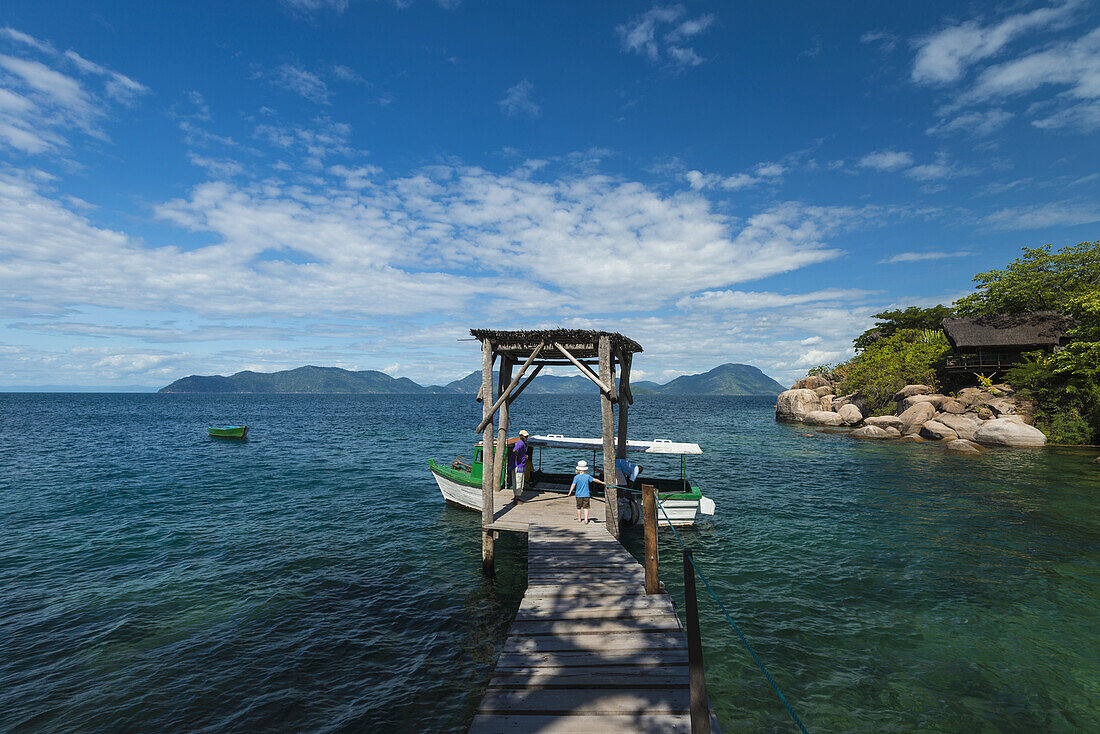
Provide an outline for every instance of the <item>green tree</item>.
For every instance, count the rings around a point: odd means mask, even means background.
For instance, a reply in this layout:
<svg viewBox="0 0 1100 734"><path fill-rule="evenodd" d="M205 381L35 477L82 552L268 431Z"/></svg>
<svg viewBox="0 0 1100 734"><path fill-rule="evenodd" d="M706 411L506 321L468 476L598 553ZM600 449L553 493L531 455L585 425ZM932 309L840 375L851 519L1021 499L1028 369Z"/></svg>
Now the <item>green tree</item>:
<svg viewBox="0 0 1100 734"><path fill-rule="evenodd" d="M1070 341L1064 349L1050 354L1035 352L1009 373L1009 382L1036 402L1036 422L1055 443L1087 443L1100 441L1100 244L1099 240L1067 247L1053 253L1051 245L1024 249L1023 255L1002 270L994 270L974 276L977 291L955 303L960 313L976 315L1054 310L1073 316L1080 323L1070 335Z"/></svg>
<svg viewBox="0 0 1100 734"><path fill-rule="evenodd" d="M1063 248L1054 254L1050 244L1037 248L1023 248L1024 255L1011 263L1003 270L993 270L973 276L977 291L956 301L955 306L960 315L980 315L1055 310L1074 315L1071 302L1075 299L1100 290L1100 240Z"/></svg>
<svg viewBox="0 0 1100 734"><path fill-rule="evenodd" d="M875 341L854 358L834 369L839 378L841 394L859 391L866 396L870 410L877 412L889 405L894 394L908 384L936 385L938 375L950 346L942 331L935 329L903 329Z"/></svg>
<svg viewBox="0 0 1100 734"><path fill-rule="evenodd" d="M1062 350L1052 354L1032 353L1025 362L1009 373L1009 381L1035 400L1038 408L1036 416L1041 428L1057 443L1100 443L1100 290L1093 289L1064 301L1063 308L1078 319L1080 325L1072 331L1070 343Z"/></svg>
<svg viewBox="0 0 1100 734"><path fill-rule="evenodd" d="M863 350L878 340L892 336L900 330L938 330L943 318L954 316L955 312L953 308L941 304L930 308L923 308L912 306L902 310L884 311L873 316L879 322L855 339L853 343L857 350Z"/></svg>

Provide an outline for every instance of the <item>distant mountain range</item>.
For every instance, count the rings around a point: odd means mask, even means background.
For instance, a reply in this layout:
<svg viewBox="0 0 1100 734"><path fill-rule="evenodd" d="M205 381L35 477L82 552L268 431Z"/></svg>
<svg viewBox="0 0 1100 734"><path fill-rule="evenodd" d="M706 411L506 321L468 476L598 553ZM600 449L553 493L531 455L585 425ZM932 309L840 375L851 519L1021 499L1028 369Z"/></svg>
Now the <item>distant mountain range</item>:
<svg viewBox="0 0 1100 734"><path fill-rule="evenodd" d="M69 385L54 385L24 385L0 386L0 393L55 393L157 393L157 387L144 385L107 386Z"/></svg>
<svg viewBox="0 0 1100 734"><path fill-rule="evenodd" d="M308 366L271 373L243 371L230 376L188 376L159 389L160 393L267 393L328 394L475 394L481 385L481 372L477 371L443 386L422 386L407 378L396 378L379 371L351 371L340 368ZM701 374L681 376L664 385L649 381L639 381L631 384L634 394L707 395L776 395L787 388L753 366L728 363ZM580 375L571 377L539 375L524 392L531 394L583 394L595 392L596 388L592 382Z"/></svg>

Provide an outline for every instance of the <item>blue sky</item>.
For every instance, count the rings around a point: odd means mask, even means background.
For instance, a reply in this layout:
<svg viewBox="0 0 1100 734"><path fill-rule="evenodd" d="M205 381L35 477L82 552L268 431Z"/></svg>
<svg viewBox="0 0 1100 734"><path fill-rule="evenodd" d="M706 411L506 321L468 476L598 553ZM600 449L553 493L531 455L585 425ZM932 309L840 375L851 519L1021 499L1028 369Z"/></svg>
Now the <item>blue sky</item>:
<svg viewBox="0 0 1100 734"><path fill-rule="evenodd" d="M973 273L1005 265L1026 245L1064 245L1100 238L1100 8L1088 2L769 4L296 0L181 4L7 1L0 18L0 385L162 385L181 376L318 364L385 371L427 383L448 381L478 368L476 345L461 340L470 326L516 328L558 325L623 331L647 348L634 371L658 381L731 361L751 363L787 383L814 365L848 358L852 340L882 308L949 302L969 290Z"/></svg>

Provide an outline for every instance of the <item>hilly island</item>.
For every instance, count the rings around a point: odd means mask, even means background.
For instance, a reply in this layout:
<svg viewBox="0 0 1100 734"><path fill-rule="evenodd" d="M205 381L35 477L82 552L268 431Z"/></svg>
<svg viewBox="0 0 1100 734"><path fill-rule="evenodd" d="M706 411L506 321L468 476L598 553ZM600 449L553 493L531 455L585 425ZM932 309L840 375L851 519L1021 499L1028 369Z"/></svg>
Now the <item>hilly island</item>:
<svg viewBox="0 0 1100 734"><path fill-rule="evenodd" d="M371 370L354 371L333 367L304 366L294 369L268 373L244 371L228 376L206 376L194 375L179 379L160 389L159 393L284 394L448 394L477 393L482 373L476 372L442 386L423 386L407 378L395 378L383 372ZM680 376L665 384L641 380L631 385L635 394L773 396L785 390L784 386L751 365L728 363L701 374ZM532 394L582 394L596 391L594 384L580 375L571 377L539 375L526 391Z"/></svg>

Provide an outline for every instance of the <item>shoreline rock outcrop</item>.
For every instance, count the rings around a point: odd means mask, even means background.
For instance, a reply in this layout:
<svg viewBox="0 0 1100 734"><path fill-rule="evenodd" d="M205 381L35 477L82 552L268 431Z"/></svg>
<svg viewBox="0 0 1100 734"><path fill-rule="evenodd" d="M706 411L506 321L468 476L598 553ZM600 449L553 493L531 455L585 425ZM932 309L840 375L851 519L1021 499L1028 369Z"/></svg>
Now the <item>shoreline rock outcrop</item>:
<svg viewBox="0 0 1100 734"><path fill-rule="evenodd" d="M895 415L869 416L866 397L857 392L837 397L835 385L822 375L810 375L796 382L792 388L778 395L776 406L776 420L801 422L807 425L849 429L851 438L871 440L900 439L914 441L941 441L949 451L962 455L981 454L980 446L1023 448L1039 447L1047 444L1045 435L1030 424L1032 408L1030 403L1017 397L1013 388L1004 384L987 387L967 387L952 395L939 394L929 385L907 385L892 397L897 406Z"/></svg>
<svg viewBox="0 0 1100 734"><path fill-rule="evenodd" d="M996 418L985 422L975 433L974 441L979 444L987 446L1004 446L1018 448L1040 447L1046 445L1046 437L1041 431L1019 420L1014 420L1010 418Z"/></svg>
<svg viewBox="0 0 1100 734"><path fill-rule="evenodd" d="M822 410L821 398L812 389L802 388L795 388L779 394L776 405L777 420L794 421L803 421L806 415L812 412Z"/></svg>
<svg viewBox="0 0 1100 734"><path fill-rule="evenodd" d="M980 455L981 451L978 445L966 439L957 439L947 443L945 448L950 452L967 455Z"/></svg>

